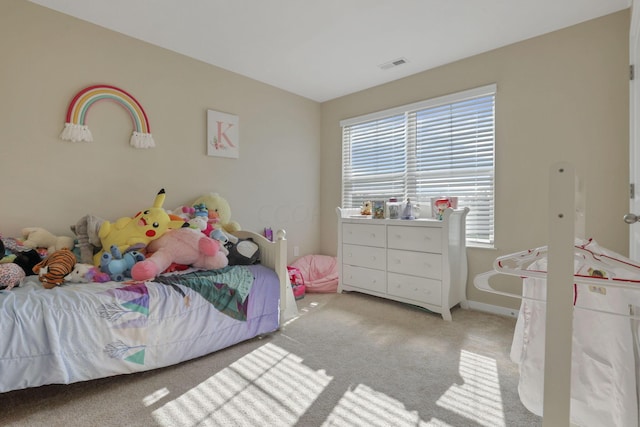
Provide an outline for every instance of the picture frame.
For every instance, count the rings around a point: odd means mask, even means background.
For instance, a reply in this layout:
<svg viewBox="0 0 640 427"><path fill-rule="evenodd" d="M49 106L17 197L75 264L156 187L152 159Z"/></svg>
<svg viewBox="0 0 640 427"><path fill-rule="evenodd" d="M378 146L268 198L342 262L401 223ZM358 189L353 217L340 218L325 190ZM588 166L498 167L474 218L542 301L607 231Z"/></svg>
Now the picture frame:
<svg viewBox="0 0 640 427"><path fill-rule="evenodd" d="M212 110L207 110L207 155L211 156L231 158L239 158L239 116Z"/></svg>
<svg viewBox="0 0 640 427"><path fill-rule="evenodd" d="M385 217L385 201L381 200L376 200L372 201L372 218L375 219L384 219Z"/></svg>

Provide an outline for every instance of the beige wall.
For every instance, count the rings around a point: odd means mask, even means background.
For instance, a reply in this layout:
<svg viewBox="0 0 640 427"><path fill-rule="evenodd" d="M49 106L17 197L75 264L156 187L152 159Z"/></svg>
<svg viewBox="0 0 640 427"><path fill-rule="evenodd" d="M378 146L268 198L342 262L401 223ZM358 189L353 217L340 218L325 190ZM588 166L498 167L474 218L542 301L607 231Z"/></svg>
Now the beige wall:
<svg viewBox="0 0 640 427"><path fill-rule="evenodd" d="M568 161L574 164L586 188L586 234L606 247L624 254L628 252L628 228L621 220L628 208L629 169L628 164L628 56L629 10L621 12L476 56L381 86L327 102L322 104L321 249L327 253L336 253L336 216L334 210L340 203L341 181L340 167L341 132L339 120L492 83L497 83L496 114L496 250L472 248L468 250L470 271L467 289L470 300L509 307L518 307L519 301L495 296L475 290L471 279L478 273L490 270L496 256L547 244L548 171L551 164L558 161ZM519 293L519 279L501 278L495 282L498 288Z"/></svg>
<svg viewBox="0 0 640 427"><path fill-rule="evenodd" d="M320 104L255 81L21 0L0 1L0 175L2 186L0 233L5 236L18 236L22 227L39 225L57 234L70 234L69 225L89 213L111 220L132 215L151 204L158 189L165 187L167 195L164 207L171 209L191 202L202 194L216 190L230 202L234 219L246 229L261 230L266 226L287 229L291 257L293 245L299 246L301 254L316 252L319 239L318 205L319 201ZM138 99L148 115L157 148L145 150L131 148L128 143L133 123L123 107L108 102L93 104L86 120L94 136L94 143L71 143L58 138L64 124L66 109L75 93L87 86L100 83L114 85L126 90ZM206 156L206 109L212 109L238 115L240 122L240 156L238 160Z"/></svg>
<svg viewBox="0 0 640 427"><path fill-rule="evenodd" d="M627 228L619 219L627 211L628 161L628 44L629 10L506 47L355 94L321 104L20 0L0 2L0 176L2 187L0 234L14 236L25 226L42 226L57 234L68 234L68 226L88 212L111 220L133 214L150 203L160 187L167 188L166 208L187 204L201 194L217 190L231 202L234 218L246 229L259 230L268 225L287 229L291 252L296 245L302 253L336 254L336 208L340 203L340 120L494 82L498 84L496 134L496 250L469 248L470 277L489 269L497 255L547 244L547 170L554 161L565 160L575 163L587 188L587 234L613 250L626 254L628 243ZM94 105L88 119L95 143L70 143L58 138L71 97L82 88L95 83L113 84L131 92L147 111L157 148L143 151L128 146L132 122L122 107L107 102ZM240 160L206 157L206 109L223 111L240 116ZM470 300L517 308L517 301L477 292L469 282ZM517 291L517 281L502 279L501 287Z"/></svg>

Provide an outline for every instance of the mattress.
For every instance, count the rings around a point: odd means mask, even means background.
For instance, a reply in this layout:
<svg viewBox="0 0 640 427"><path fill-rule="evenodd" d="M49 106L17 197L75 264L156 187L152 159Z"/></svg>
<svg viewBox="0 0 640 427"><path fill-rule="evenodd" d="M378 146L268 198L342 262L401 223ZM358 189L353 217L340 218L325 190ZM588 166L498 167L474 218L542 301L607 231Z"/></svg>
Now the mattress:
<svg viewBox="0 0 640 427"><path fill-rule="evenodd" d="M262 334L274 331L279 328L279 279L274 271L262 265L226 267L224 278L212 279L209 287L201 280L196 284L185 281L193 271L185 271L166 280L166 275L155 281L69 284L51 289L43 289L35 276L28 276L19 288L0 292L0 392L50 384L65 384L116 375L150 370L171 365L210 353ZM238 289L235 283L225 283L228 277L243 276L251 277L249 285ZM217 293L210 290L217 287Z"/></svg>

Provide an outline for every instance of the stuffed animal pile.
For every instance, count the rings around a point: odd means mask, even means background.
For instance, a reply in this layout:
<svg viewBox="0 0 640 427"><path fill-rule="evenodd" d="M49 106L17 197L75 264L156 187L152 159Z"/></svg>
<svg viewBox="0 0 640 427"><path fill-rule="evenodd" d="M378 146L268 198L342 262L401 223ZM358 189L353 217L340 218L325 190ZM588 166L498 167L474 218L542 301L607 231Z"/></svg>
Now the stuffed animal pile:
<svg viewBox="0 0 640 427"><path fill-rule="evenodd" d="M258 262L260 257L258 245L249 239L239 239L231 234L242 229L238 222L231 220L231 211L228 201L217 193L209 193L197 198L191 206L182 206L172 211L172 213L181 216L192 228L201 230L205 235L221 242L221 250L227 255L229 265L250 265ZM206 224L203 222L206 217Z"/></svg>
<svg viewBox="0 0 640 427"><path fill-rule="evenodd" d="M30 275L37 275L44 288L50 289L61 285L65 282L64 277L72 271L76 263L76 257L72 250L74 246L74 238L66 236L57 236L40 227L31 227L22 229L23 240L15 239L0 239L0 253L5 257L0 260L0 288L10 289L20 284L21 280ZM4 241L10 244L12 254L7 256Z"/></svg>
<svg viewBox="0 0 640 427"><path fill-rule="evenodd" d="M45 256L48 254L48 249L41 247L32 248L25 246L21 239L15 238L4 238L0 237L0 289L9 290L16 286L19 286L21 282L26 276L35 275L33 268L43 260L38 250ZM49 237L50 233L45 230L33 232L33 236L40 235Z"/></svg>
<svg viewBox="0 0 640 427"><path fill-rule="evenodd" d="M14 239L14 246L10 252L0 240L0 288L10 289L18 285L28 275L36 274L43 287L50 289L65 283L77 283L121 281L130 277L138 281L151 279L164 272L191 267L206 269L220 269L230 264L228 255L234 260L233 264L255 262L258 258L258 248L254 243L234 237L231 233L241 229L240 225L231 219L231 210L227 201L217 193L209 193L197 198L191 206L182 206L169 213L163 207L166 194L162 188L157 194L151 206L130 217L123 217L113 222L91 215L86 215L69 228L77 237L57 236L41 227L30 227L22 229L22 239ZM243 252L241 262L236 262L235 257ZM249 250L243 250L248 244Z"/></svg>

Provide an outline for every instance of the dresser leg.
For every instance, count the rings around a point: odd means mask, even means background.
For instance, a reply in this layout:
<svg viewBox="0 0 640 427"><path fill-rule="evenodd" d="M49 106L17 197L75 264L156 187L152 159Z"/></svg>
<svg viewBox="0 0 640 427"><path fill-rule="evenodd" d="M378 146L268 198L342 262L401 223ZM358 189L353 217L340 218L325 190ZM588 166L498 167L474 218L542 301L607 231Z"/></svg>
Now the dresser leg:
<svg viewBox="0 0 640 427"><path fill-rule="evenodd" d="M449 309L444 309L444 306L443 309L442 316L443 320L448 321L452 321L452 317Z"/></svg>

